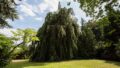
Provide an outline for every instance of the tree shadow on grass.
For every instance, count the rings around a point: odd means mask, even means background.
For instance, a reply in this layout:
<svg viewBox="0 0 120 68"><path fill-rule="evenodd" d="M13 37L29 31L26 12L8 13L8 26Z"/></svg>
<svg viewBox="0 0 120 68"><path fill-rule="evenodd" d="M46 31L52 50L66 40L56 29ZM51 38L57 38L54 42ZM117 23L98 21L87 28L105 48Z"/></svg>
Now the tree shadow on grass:
<svg viewBox="0 0 120 68"><path fill-rule="evenodd" d="M117 66L120 66L120 62L116 61L112 61L106 60L105 63L113 64Z"/></svg>
<svg viewBox="0 0 120 68"><path fill-rule="evenodd" d="M45 62L40 63L34 62L24 61L20 61L22 62L13 62L4 68L25 68L33 66L35 67L36 66L44 66L48 64L49 63L43 63Z"/></svg>

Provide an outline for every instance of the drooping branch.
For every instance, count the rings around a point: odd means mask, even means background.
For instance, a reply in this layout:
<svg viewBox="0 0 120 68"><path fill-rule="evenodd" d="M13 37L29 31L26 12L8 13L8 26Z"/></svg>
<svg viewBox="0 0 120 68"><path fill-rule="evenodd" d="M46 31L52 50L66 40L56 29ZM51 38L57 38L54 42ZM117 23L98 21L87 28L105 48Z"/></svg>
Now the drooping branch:
<svg viewBox="0 0 120 68"><path fill-rule="evenodd" d="M6 56L8 56L12 54L16 48L23 44L25 42L22 42L20 43L13 48Z"/></svg>

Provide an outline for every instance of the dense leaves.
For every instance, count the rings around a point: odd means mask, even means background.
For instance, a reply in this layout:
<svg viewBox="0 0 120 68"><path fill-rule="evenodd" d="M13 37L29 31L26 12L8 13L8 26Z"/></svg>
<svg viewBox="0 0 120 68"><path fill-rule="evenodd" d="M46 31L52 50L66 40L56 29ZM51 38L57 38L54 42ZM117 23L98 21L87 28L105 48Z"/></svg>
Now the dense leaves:
<svg viewBox="0 0 120 68"><path fill-rule="evenodd" d="M119 42L120 36L120 31L119 33L120 29L120 11L118 10L116 10L112 9L112 10L108 12L106 17L100 19L96 22L93 22L97 24L96 25L95 27L92 27L93 31L96 36L97 41L99 45L98 48L97 53L98 51L97 55L99 58L113 60L118 60L120 59L119 54L120 53L119 46L120 46Z"/></svg>
<svg viewBox="0 0 120 68"><path fill-rule="evenodd" d="M119 9L120 5L119 0L77 0L80 4L80 8L86 12L86 14L92 17L96 17L96 19L103 16L104 15L106 15L104 14L112 8L110 7L114 8L113 7L117 9Z"/></svg>
<svg viewBox="0 0 120 68"><path fill-rule="evenodd" d="M1 34L0 35L0 68L4 67L5 65L9 63L11 55L10 53L9 55L9 53L11 49L11 45L12 47L13 43L10 39L5 36Z"/></svg>
<svg viewBox="0 0 120 68"><path fill-rule="evenodd" d="M13 20L18 18L16 10L15 11L16 5L14 0L0 0L0 28L3 27L11 27L6 20L9 19Z"/></svg>
<svg viewBox="0 0 120 68"><path fill-rule="evenodd" d="M78 45L78 58L83 58L81 59L85 58L83 59L87 58L86 59L90 58L94 58L96 53L95 48L97 46L97 42L95 36L95 35L90 27L89 28L87 24L85 24L81 26L81 33L79 37L79 38L78 42L79 40Z"/></svg>
<svg viewBox="0 0 120 68"><path fill-rule="evenodd" d="M19 29L16 31L12 31L13 35L12 40L15 42L22 41L18 44L19 43L15 43L16 45L13 49L12 51L14 56L12 57L15 59L23 59L28 58L28 51L31 50L30 52L32 52L32 49L29 49L29 47L32 47L31 44L32 41L40 40L36 37L36 30L29 28L28 28L26 29L22 30L24 29Z"/></svg>

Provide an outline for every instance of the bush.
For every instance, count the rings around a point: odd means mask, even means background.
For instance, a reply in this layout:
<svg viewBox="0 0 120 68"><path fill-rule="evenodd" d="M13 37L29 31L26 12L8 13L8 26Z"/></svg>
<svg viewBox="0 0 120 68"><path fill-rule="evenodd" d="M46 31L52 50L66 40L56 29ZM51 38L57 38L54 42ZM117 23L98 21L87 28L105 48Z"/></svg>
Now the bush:
<svg viewBox="0 0 120 68"><path fill-rule="evenodd" d="M10 56L6 57L0 58L0 68L2 68L8 64L9 62L10 64L11 58L10 60Z"/></svg>
<svg viewBox="0 0 120 68"><path fill-rule="evenodd" d="M10 62L10 59L11 55L9 54L11 49L11 47L13 43L9 38L1 34L0 35L0 68L4 67L6 65Z"/></svg>
<svg viewBox="0 0 120 68"><path fill-rule="evenodd" d="M18 47L14 50L12 58L15 59L24 59L28 58L28 50L26 49L27 50L22 49L24 48Z"/></svg>

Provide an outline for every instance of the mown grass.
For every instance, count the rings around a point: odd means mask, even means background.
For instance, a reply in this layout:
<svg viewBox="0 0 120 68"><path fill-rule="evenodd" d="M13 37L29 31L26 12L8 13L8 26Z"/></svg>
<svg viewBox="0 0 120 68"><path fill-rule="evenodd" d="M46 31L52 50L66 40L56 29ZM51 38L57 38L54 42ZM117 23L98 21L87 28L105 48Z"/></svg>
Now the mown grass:
<svg viewBox="0 0 120 68"><path fill-rule="evenodd" d="M120 62L109 61L101 60L97 60L93 59L95 60L75 60L67 61L57 62L53 62L39 63L28 62L28 60L15 60L9 64L6 68L120 68Z"/></svg>

